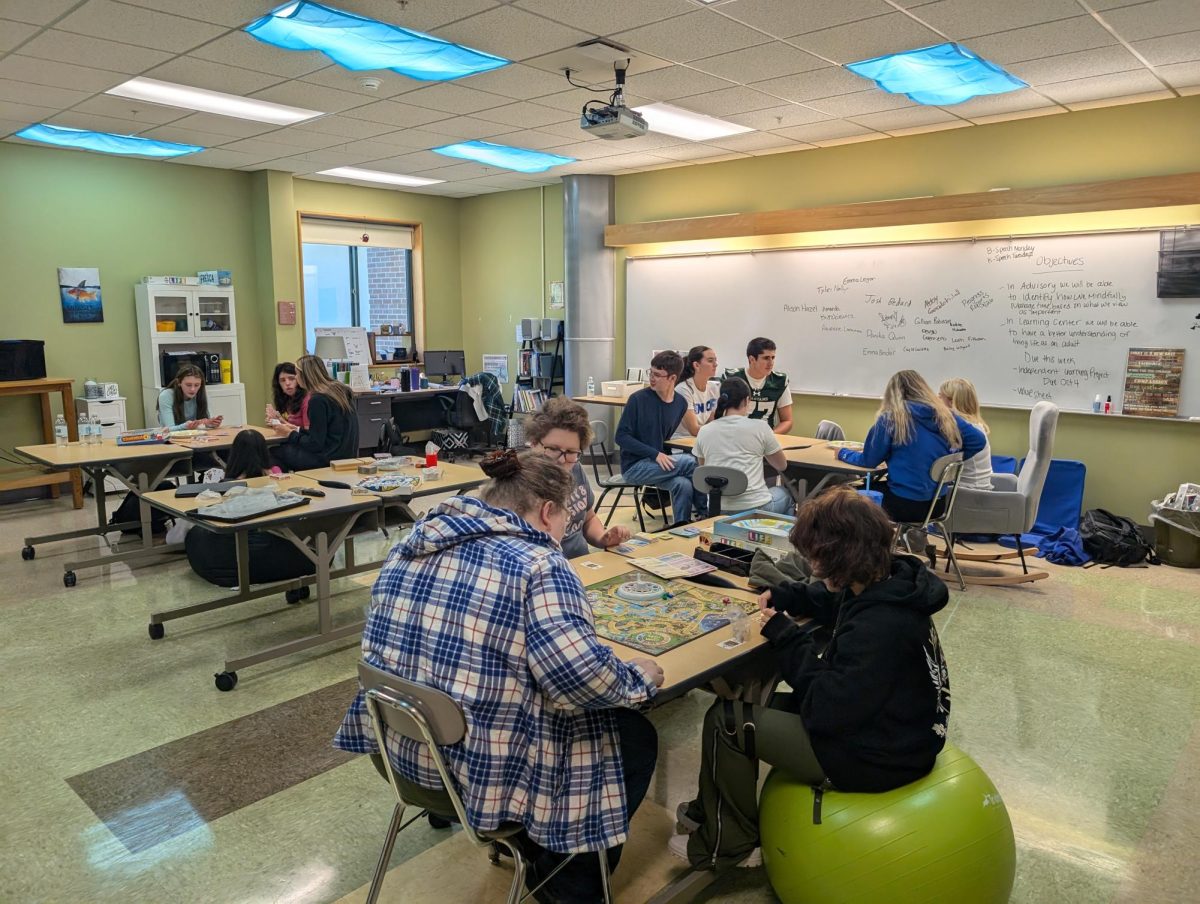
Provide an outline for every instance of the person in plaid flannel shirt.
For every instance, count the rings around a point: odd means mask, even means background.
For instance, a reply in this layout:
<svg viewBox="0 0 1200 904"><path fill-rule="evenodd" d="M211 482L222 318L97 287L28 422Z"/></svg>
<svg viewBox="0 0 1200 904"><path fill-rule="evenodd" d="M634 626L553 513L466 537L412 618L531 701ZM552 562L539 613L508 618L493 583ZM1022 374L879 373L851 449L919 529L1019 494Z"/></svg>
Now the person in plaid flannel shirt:
<svg viewBox="0 0 1200 904"><path fill-rule="evenodd" d="M571 476L541 453L507 451L484 458L483 469L492 478L475 498L455 496L430 511L390 553L374 586L362 643L363 658L371 665L446 692L462 705L467 723L465 740L441 749L474 828L487 831L513 822L524 827L522 846L530 862L526 883L531 889L570 853L579 854L536 895L542 903L601 901L598 850L607 849L610 868L615 868L634 811L646 793L657 757L657 733L646 718L631 708L650 701L663 681L663 671L650 659L621 660L597 638L584 588L560 550ZM389 733L385 747L400 780L425 789L442 787L424 746ZM333 742L337 748L376 755L378 749L360 688Z"/></svg>

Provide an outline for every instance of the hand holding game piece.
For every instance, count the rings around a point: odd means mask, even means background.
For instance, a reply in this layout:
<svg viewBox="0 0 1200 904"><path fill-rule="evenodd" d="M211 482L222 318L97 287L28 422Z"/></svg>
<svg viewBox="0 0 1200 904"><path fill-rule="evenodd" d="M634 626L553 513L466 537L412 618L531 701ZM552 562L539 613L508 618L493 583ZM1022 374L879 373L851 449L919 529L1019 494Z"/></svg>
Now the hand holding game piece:
<svg viewBox="0 0 1200 904"><path fill-rule="evenodd" d="M664 682L664 673L662 669L653 659L639 657L628 660L628 664L636 667L653 683L655 687L661 687Z"/></svg>
<svg viewBox="0 0 1200 904"><path fill-rule="evenodd" d="M623 525L617 525L610 528L600 537L598 545L603 548L607 548L618 545L628 540L631 536L631 532L629 528Z"/></svg>
<svg viewBox="0 0 1200 904"><path fill-rule="evenodd" d="M770 606L771 592L769 589L759 595L757 602L760 610L760 623L765 626L776 614L776 610Z"/></svg>

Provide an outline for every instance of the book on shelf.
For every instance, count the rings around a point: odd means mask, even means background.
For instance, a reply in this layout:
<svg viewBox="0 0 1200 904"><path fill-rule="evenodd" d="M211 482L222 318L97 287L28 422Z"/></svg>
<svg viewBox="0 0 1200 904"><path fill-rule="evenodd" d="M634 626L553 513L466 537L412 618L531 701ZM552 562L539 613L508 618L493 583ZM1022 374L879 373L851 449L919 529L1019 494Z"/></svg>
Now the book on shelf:
<svg viewBox="0 0 1200 904"><path fill-rule="evenodd" d="M538 412L546 400L547 396L545 390L535 389L528 389L517 387L514 391L514 411L522 413Z"/></svg>

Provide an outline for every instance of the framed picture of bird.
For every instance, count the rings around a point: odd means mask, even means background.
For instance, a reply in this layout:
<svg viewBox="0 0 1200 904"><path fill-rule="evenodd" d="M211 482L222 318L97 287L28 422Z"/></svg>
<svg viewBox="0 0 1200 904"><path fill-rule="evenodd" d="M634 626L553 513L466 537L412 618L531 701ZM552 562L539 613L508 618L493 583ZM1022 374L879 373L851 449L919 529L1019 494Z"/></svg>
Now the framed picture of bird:
<svg viewBox="0 0 1200 904"><path fill-rule="evenodd" d="M65 268L58 268L58 276L63 323L100 323L104 321L99 273L98 268Z"/></svg>

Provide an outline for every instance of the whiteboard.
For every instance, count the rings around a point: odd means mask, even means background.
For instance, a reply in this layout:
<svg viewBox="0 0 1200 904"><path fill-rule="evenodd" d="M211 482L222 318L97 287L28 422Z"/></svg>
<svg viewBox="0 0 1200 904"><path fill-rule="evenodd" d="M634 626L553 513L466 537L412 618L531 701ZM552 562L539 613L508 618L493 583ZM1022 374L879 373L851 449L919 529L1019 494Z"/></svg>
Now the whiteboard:
<svg viewBox="0 0 1200 904"><path fill-rule="evenodd" d="M1198 300L1156 298L1159 233L1143 232L663 257L627 260L626 365L639 366L649 361L653 349L707 345L716 350L721 367L743 367L747 340L757 336L771 337L778 345L777 369L788 373L793 391L879 397L890 374L907 367L920 371L933 386L954 375L972 379L985 403L1028 408L1044 397L1069 410L1090 410L1094 395L1112 396L1115 410L1121 403L1127 350L1132 346L1186 348L1180 415L1200 415L1200 330L1190 329L1200 309Z"/></svg>

